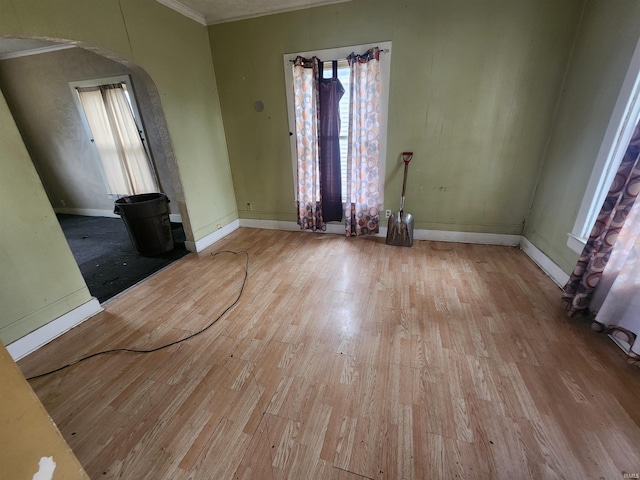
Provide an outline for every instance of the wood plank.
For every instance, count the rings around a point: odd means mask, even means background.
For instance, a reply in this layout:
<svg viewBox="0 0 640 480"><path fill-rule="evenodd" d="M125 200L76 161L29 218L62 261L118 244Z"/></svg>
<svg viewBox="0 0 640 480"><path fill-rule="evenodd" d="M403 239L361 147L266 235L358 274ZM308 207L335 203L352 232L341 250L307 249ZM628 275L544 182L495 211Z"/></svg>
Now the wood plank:
<svg viewBox="0 0 640 480"><path fill-rule="evenodd" d="M339 236L240 228L206 251L188 256L105 305L105 311L18 362L27 377L99 350L132 346L150 347L185 337L211 324L237 296L244 276L244 256L211 253L221 249L249 251L249 281L239 303L201 335L150 355L115 354L98 357L30 383L91 478L241 478L395 479L456 478L610 478L640 469L640 376L607 338L590 332L586 321L566 318L559 289L523 253L515 248L416 241L413 248L390 247L381 238L353 239Z"/></svg>

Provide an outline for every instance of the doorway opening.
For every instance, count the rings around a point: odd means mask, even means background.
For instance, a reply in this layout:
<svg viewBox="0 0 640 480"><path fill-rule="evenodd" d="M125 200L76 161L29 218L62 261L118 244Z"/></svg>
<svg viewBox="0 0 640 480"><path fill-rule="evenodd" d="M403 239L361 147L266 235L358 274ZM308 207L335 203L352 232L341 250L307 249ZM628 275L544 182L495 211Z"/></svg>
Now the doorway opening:
<svg viewBox="0 0 640 480"><path fill-rule="evenodd" d="M107 52L47 40L2 38L0 42L0 86L61 227L91 294L102 303L188 253L184 245L185 235L183 220L189 221L179 207L184 205L172 148L158 93L152 80L144 70ZM114 213L114 201L120 196L139 193L137 188L124 187L109 181L106 168L96 144L95 132L87 133L87 118L78 107L78 94L74 87L87 88L89 83L106 78L126 78L122 92L136 97L134 135L141 134L139 140L143 147L136 152L147 164L151 179L141 191L155 190L165 194L170 199L169 210L176 249L157 257L142 257L136 254L121 218ZM117 148L127 149L129 138ZM130 171L140 167L128 165Z"/></svg>

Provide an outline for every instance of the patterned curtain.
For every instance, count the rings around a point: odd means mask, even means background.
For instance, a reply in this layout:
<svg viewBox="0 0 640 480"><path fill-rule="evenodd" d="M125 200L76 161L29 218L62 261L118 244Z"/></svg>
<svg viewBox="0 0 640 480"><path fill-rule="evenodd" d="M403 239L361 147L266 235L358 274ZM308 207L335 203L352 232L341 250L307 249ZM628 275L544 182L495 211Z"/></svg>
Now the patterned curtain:
<svg viewBox="0 0 640 480"><path fill-rule="evenodd" d="M636 128L592 231L591 235L568 282L564 287L563 300L568 303L567 310L571 316L579 312L588 313L590 301L606 267L619 234L640 191L640 123Z"/></svg>
<svg viewBox="0 0 640 480"><path fill-rule="evenodd" d="M302 229L319 230L327 230L323 219L321 203L321 175L319 159L320 153L318 132L319 120L319 81L320 75L318 58L306 59L299 56L294 60L293 73L294 102L296 125L297 174L297 209L298 223Z"/></svg>
<svg viewBox="0 0 640 480"><path fill-rule="evenodd" d="M355 236L379 233L379 178L378 174L380 125L380 94L381 90L380 75L379 48L373 48L362 55L351 54L348 58L351 71L350 91L351 96L347 166L347 194L345 210L346 236Z"/></svg>

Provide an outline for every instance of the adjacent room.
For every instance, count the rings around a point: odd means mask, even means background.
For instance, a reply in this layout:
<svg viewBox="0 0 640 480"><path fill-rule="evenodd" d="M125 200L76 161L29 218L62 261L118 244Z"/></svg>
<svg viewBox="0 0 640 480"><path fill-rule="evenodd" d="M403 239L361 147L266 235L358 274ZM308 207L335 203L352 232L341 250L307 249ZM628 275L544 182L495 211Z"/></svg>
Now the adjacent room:
<svg viewBox="0 0 640 480"><path fill-rule="evenodd" d="M0 477L162 479L290 478L349 479L501 478L636 478L640 473L640 282L638 278L640 154L640 4L634 0L378 0L280 1L154 0L97 2L0 0L0 122L2 229L0 236L0 368L2 413ZM96 294L61 226L61 220L120 221L113 208L117 197L148 192L167 195L167 223L179 228L183 250L122 294ZM130 117L139 163L127 161L124 181L111 171L89 105L112 102Z"/></svg>
<svg viewBox="0 0 640 480"><path fill-rule="evenodd" d="M4 39L1 45L5 55L0 55L0 85L51 204L91 295L103 303L187 253L175 192L175 176L172 171L170 147L162 136L163 115L152 107L154 84L142 70L94 52L68 44L32 39ZM174 248L165 254L153 257L137 255L124 224L115 210L115 201L122 196L162 191L169 200L168 206L173 228ZM116 151L131 152L122 169L108 168L109 155ZM130 117L122 116L123 110L110 99L130 101ZM111 120L117 128L104 130L99 127ZM109 104L94 99L91 95L110 100ZM136 145L130 140L139 134L141 139ZM109 99L105 93L122 93ZM114 112L109 118L99 118L108 112ZM133 130L128 132L127 119Z"/></svg>

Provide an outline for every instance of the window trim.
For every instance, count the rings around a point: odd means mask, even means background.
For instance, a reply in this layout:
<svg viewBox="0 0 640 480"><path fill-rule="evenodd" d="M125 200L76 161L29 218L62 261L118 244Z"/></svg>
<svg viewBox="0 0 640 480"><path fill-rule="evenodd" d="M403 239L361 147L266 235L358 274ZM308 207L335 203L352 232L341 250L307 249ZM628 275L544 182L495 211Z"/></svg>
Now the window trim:
<svg viewBox="0 0 640 480"><path fill-rule="evenodd" d="M155 163L149 147L146 132L138 106L135 92L130 75L125 74L116 76L70 82L69 83L70 90L81 119L82 124L88 139L94 138L88 122L76 88L83 88L98 87L102 85L117 84L121 83L125 84L128 94L133 113L134 120L139 131L142 141L142 145L148 157L150 165L156 178L156 183L160 186L157 171L155 171ZM106 192L111 191L105 174L101 164L100 171ZM106 193L108 197L114 200L118 198L118 194ZM96 156L99 156L96 146L91 142Z"/></svg>
<svg viewBox="0 0 640 480"><path fill-rule="evenodd" d="M392 41L385 41L359 45L284 54L283 59L286 93L290 138L290 146L292 166L292 184L294 195L294 202L297 202L297 158L295 128L295 116L294 107L292 62L298 55L307 58L315 56L324 61L338 60L345 58L353 52L361 54L371 48L377 47L384 52L380 56L380 67L382 92L380 102L381 109L379 170L379 196L380 210L383 211L384 199L384 190L386 166L389 94Z"/></svg>
<svg viewBox="0 0 640 480"><path fill-rule="evenodd" d="M628 145L640 115L640 38L637 43L601 145L572 230L568 235L567 246L577 253L581 253L586 243Z"/></svg>

